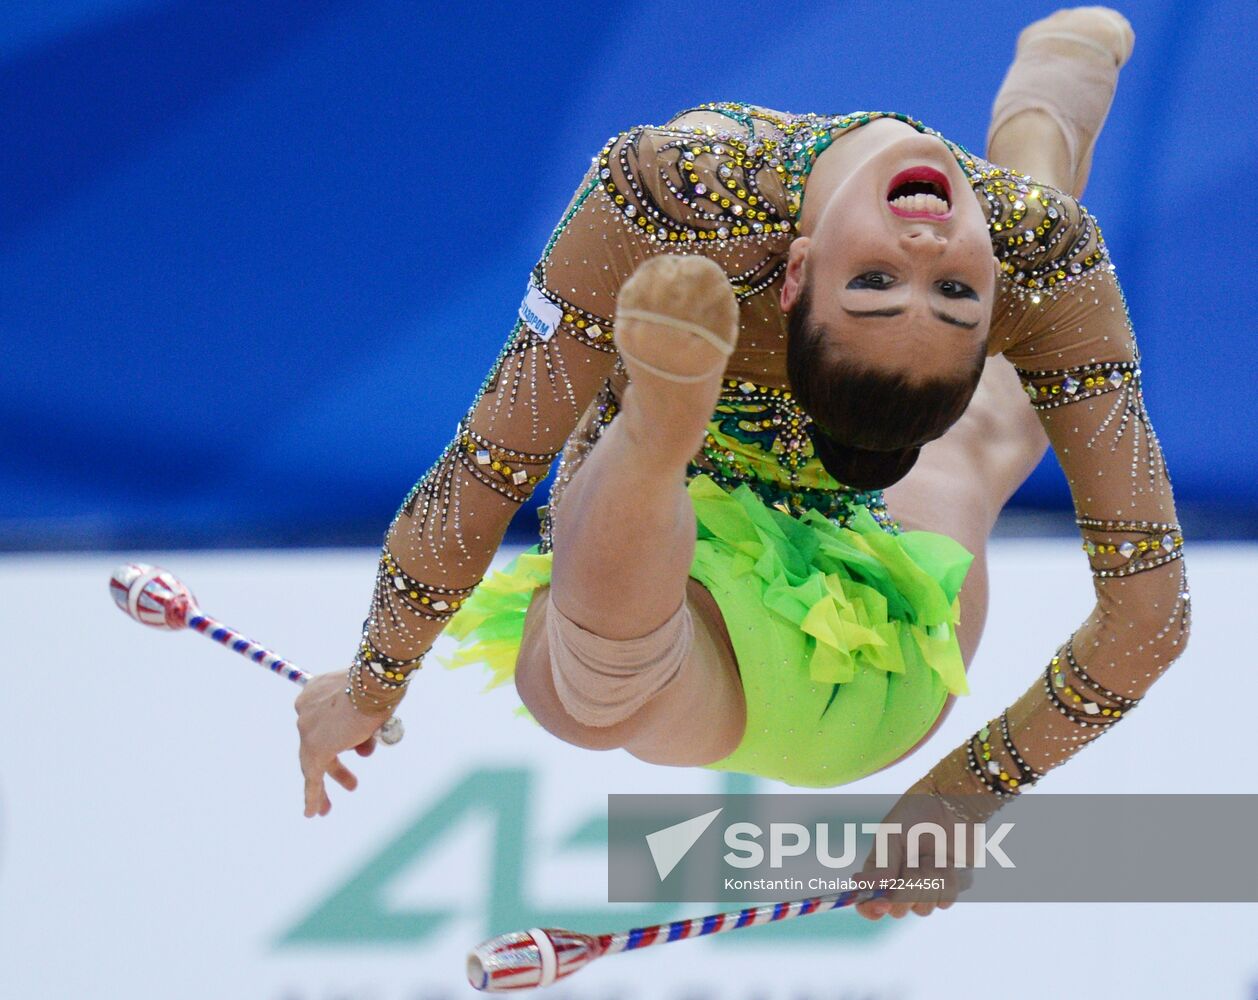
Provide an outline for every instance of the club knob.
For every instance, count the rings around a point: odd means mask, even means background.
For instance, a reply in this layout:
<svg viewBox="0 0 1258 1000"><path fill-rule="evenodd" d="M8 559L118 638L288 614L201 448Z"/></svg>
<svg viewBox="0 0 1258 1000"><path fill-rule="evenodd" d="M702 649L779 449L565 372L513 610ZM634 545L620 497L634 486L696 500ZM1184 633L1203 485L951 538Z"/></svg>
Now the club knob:
<svg viewBox="0 0 1258 1000"><path fill-rule="evenodd" d="M500 935L483 943L468 954L466 972L470 985L482 992L511 992L547 986L576 972L603 953L605 945L600 939L568 930L551 928L534 928L528 931L518 931Z"/></svg>
<svg viewBox="0 0 1258 1000"><path fill-rule="evenodd" d="M394 745L402 740L404 733L404 728L401 718L392 715L380 728L377 735L381 742L386 745Z"/></svg>
<svg viewBox="0 0 1258 1000"><path fill-rule="evenodd" d="M176 630L186 628L188 616L195 607L195 600L186 586L166 570L146 564L128 563L117 568L111 576L110 591L117 606L130 617L143 624L160 629Z"/></svg>

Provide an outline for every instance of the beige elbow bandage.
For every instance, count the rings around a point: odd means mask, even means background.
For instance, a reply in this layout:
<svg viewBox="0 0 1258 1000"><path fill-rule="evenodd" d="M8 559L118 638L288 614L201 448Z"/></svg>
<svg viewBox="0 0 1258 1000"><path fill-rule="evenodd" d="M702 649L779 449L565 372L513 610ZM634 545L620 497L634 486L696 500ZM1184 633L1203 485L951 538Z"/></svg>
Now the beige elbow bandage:
<svg viewBox="0 0 1258 1000"><path fill-rule="evenodd" d="M629 718L676 677L693 646L694 628L691 613L685 600L667 621L647 635L627 640L614 640L599 636L579 626L555 607L548 594L545 620L554 686L560 702L576 721L592 727L609 727Z"/></svg>

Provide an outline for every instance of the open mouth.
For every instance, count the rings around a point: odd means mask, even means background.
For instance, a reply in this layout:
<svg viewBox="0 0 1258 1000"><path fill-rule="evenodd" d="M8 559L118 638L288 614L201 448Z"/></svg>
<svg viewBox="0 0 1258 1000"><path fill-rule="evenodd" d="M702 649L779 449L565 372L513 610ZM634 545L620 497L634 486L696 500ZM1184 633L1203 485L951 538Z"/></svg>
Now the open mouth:
<svg viewBox="0 0 1258 1000"><path fill-rule="evenodd" d="M886 196L889 207L895 215L906 218L927 218L941 220L951 217L951 198L950 183L946 175L934 168L925 166L916 166L900 172L892 179Z"/></svg>

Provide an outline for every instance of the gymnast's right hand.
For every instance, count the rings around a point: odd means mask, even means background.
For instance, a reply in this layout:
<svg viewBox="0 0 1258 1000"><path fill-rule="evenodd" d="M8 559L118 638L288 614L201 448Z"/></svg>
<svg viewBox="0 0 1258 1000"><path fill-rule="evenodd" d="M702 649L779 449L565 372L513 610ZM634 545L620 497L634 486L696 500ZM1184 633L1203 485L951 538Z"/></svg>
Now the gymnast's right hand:
<svg viewBox="0 0 1258 1000"><path fill-rule="evenodd" d="M323 782L326 774L348 791L357 788L357 777L339 761L338 754L353 748L361 756L369 756L375 748L375 734L389 714L387 710L381 715L365 713L354 706L346 692L348 681L347 670L319 675L310 680L297 697L295 705L300 743L299 758L305 784L305 817L325 816L332 807Z"/></svg>

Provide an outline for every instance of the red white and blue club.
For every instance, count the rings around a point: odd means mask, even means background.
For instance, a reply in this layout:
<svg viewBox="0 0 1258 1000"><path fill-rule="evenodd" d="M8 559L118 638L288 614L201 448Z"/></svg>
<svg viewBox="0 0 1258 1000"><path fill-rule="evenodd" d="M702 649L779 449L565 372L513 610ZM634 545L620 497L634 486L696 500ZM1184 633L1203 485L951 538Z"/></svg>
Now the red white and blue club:
<svg viewBox="0 0 1258 1000"><path fill-rule="evenodd" d="M132 619L150 627L173 631L192 629L294 683L305 685L312 676L281 656L201 611L189 589L170 572L148 564L128 563L117 568L111 576L110 591L117 606ZM382 743L396 744L403 736L402 722L396 717L390 717L377 732Z"/></svg>
<svg viewBox="0 0 1258 1000"><path fill-rule="evenodd" d="M475 989L486 992L510 992L547 986L574 973L605 954L618 953L785 920L844 907L860 901L887 896L887 890L853 890L847 892L771 904L596 936L561 929L541 928L507 933L485 941L467 955L468 981Z"/></svg>

